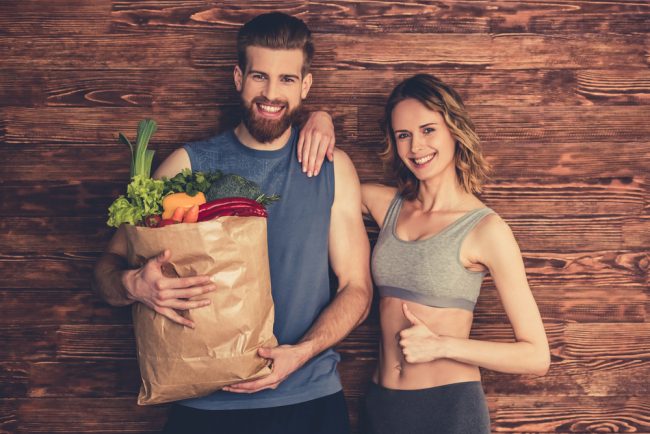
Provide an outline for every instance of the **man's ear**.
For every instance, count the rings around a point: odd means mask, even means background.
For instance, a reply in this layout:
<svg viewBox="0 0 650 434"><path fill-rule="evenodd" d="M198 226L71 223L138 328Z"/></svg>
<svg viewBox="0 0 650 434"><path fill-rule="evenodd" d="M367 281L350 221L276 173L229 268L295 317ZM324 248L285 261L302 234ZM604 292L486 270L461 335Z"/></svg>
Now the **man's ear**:
<svg viewBox="0 0 650 434"><path fill-rule="evenodd" d="M311 73L309 73L303 78L302 83L301 98L304 99L306 98L311 87L313 78Z"/></svg>
<svg viewBox="0 0 650 434"><path fill-rule="evenodd" d="M238 92L241 92L243 84L243 73L240 68L239 65L236 65L233 72L234 80L235 85Z"/></svg>

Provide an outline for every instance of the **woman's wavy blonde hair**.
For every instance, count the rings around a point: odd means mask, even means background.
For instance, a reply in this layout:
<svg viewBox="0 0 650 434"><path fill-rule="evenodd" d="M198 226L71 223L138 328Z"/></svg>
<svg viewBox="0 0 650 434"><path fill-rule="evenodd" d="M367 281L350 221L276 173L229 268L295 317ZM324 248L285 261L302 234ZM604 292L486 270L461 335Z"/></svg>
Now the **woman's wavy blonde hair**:
<svg viewBox="0 0 650 434"><path fill-rule="evenodd" d="M489 178L490 166L481 153L480 141L473 124L459 94L451 87L432 75L426 74L418 74L403 81L396 86L389 97L385 107L385 116L383 122L386 144L385 149L379 154L386 166L390 175L396 177L398 190L403 197L409 200L415 199L419 185L419 181L405 165L398 154L392 123L392 112L398 103L407 99L415 99L431 110L440 113L443 117L456 143L454 158L456 171L460 183L464 190L471 193L480 193L484 182Z"/></svg>

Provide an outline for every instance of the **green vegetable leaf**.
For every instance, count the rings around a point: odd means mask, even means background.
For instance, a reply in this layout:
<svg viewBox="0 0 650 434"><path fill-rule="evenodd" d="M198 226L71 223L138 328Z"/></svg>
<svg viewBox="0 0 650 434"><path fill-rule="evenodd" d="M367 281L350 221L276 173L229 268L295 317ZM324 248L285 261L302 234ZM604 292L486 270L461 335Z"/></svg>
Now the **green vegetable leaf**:
<svg viewBox="0 0 650 434"><path fill-rule="evenodd" d="M193 172L189 169L185 169L170 179L163 177L163 180L165 184L163 193L164 197L168 194L178 192L184 192L191 196L193 196L201 192L205 194L212 184L218 180L222 175L221 171L205 172Z"/></svg>
<svg viewBox="0 0 650 434"><path fill-rule="evenodd" d="M153 214L162 214L162 204L164 181L156 180L140 175L136 175L127 187L127 196L121 196L115 200L109 208L109 218L107 222L108 226L114 227L118 227L123 223L138 224L147 216Z"/></svg>
<svg viewBox="0 0 650 434"><path fill-rule="evenodd" d="M122 133L120 131L119 136L119 140L123 143L129 146L131 153L131 162L130 177L133 177L134 175L133 171L135 166L135 159L134 150L133 146L126 136Z"/></svg>
<svg viewBox="0 0 650 434"><path fill-rule="evenodd" d="M132 178L137 175L142 175L146 177L150 177L151 167L153 160L154 150L147 150L148 143L151 137L157 128L156 122L151 119L144 119L139 123L135 150L133 145L123 133L119 133L119 140L123 143L128 145L131 151L131 164L130 177Z"/></svg>

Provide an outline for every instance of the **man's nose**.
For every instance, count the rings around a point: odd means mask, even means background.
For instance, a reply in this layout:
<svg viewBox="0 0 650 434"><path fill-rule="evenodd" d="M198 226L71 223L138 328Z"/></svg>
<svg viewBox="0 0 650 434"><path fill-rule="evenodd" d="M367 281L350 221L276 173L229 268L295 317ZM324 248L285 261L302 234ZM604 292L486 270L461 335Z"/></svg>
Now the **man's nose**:
<svg viewBox="0 0 650 434"><path fill-rule="evenodd" d="M263 90L263 96L267 98L270 102L277 98L277 85L274 81L270 80L267 80L266 85Z"/></svg>

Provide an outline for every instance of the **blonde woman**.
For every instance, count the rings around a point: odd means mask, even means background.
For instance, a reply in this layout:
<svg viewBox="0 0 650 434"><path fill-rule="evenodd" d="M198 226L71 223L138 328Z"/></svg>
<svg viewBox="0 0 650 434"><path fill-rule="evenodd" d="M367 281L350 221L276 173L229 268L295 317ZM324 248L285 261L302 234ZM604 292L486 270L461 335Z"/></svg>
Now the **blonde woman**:
<svg viewBox="0 0 650 434"><path fill-rule="evenodd" d="M385 111L385 130L387 146L382 156L397 180L397 188L374 184L362 185L362 211L373 218L381 229L372 258L372 272L380 297L381 340L378 366L366 397L366 430L371 434L429 433L490 433L489 415L480 380L479 367L506 373L545 375L550 363L548 343L539 311L528 284L519 247L508 225L476 197L489 168L481 153L477 134L459 95L449 86L432 75L420 74L401 82L390 95ZM491 275L516 338L512 343L481 341L469 338L474 308L483 279L487 273Z"/></svg>

